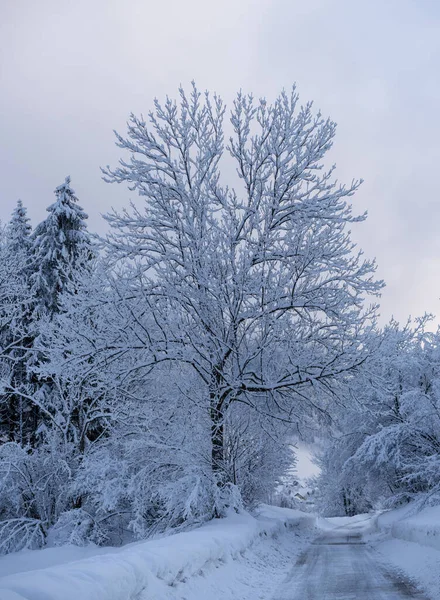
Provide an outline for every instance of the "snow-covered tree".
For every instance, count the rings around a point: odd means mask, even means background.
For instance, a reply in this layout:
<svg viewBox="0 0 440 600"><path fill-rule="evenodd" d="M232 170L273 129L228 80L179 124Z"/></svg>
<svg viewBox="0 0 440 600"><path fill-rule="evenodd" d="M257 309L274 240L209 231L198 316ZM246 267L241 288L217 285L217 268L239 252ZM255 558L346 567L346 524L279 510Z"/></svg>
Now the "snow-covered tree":
<svg viewBox="0 0 440 600"><path fill-rule="evenodd" d="M34 370L43 381L50 381L53 389L53 395L41 393L36 396L35 403L42 408L62 439L64 447L72 442L78 453L83 454L91 440L101 436L106 428L105 421L114 418L117 410L114 404L114 383L105 363L105 356L98 365L99 356L94 359L90 356L90 344L96 349L102 335L112 340L117 323L107 321L108 312L114 312L106 286L105 271L101 270L98 261L89 259L86 264L73 270L58 298L58 305L60 310L50 322L46 322L44 331L40 335L38 349L45 358Z"/></svg>
<svg viewBox="0 0 440 600"><path fill-rule="evenodd" d="M47 349L45 338L51 322L60 311L60 299L62 292L76 293L72 287L77 280L77 273L82 270L92 257L92 248L86 225L87 215L79 205L73 190L70 186L70 177L67 177L64 183L55 189L56 201L48 207L48 217L36 227L32 235L32 253L31 298L33 311L32 320L33 333L32 356L28 366L34 388L32 395L32 412L37 430L42 431L41 427L46 424L49 413L42 408L44 404L51 407L59 401L59 385L53 381L49 374L42 371L42 365L47 362Z"/></svg>
<svg viewBox="0 0 440 600"><path fill-rule="evenodd" d="M35 312L31 315L41 330L31 349L39 358L27 364L31 381L16 388L11 377L3 382L6 391L12 390L26 408L26 413L38 416L33 430L34 437L17 438L0 448L0 553L45 544L49 533L54 537L51 543L74 542L89 540L103 541L92 518L82 511L82 499L74 487L76 475L91 444L103 437L118 414L113 389L108 389L109 378L104 370L94 369L91 363L82 363L80 368L72 368L69 364L76 338L72 331L93 335L93 315L85 301L83 289L90 293L94 270L89 263L85 268L75 270L75 279L70 280L58 297L60 311L47 320L35 319Z"/></svg>
<svg viewBox="0 0 440 600"><path fill-rule="evenodd" d="M50 215L37 229L31 239L25 211L20 203L6 231L1 249L0 271L1 305L2 345L0 349L2 417L6 415L7 432L1 442L8 442L0 450L0 552L44 544L49 531L68 510L79 503L72 490L72 482L89 438L95 435L105 417L95 371L86 379L80 371L57 372L57 351L63 345L62 353L67 357L69 341L57 322L61 307L77 294L81 281L92 274L92 247L85 229L85 214L77 204L68 180L56 190L57 200L49 209Z"/></svg>
<svg viewBox="0 0 440 600"><path fill-rule="evenodd" d="M58 311L58 296L72 277L72 272L82 264L92 254L89 236L86 230L86 223L87 215L79 205L73 190L70 186L70 177L66 177L65 182L55 189L56 201L48 207L49 216L35 228L33 235L33 245L35 272L32 277L33 285L33 293L36 299L38 313L51 315Z"/></svg>
<svg viewBox="0 0 440 600"><path fill-rule="evenodd" d="M30 239L32 228L30 224L30 220L27 216L27 210L23 205L22 201L18 200L17 205L12 214L12 216L6 230L6 243L11 254L11 258L18 255L25 254L25 260L22 261L25 265L29 260L29 254L31 243Z"/></svg>
<svg viewBox="0 0 440 600"><path fill-rule="evenodd" d="M131 159L104 171L107 182L126 183L146 201L143 209L136 207L106 217L114 231L107 243L111 257L133 266L126 280L127 294L154 317L154 331L138 329L136 347L147 357L144 367L153 369L169 361L188 365L196 373L210 423L211 467L220 488L231 483L226 457L227 422L229 411L237 403L243 403L262 415L293 420L301 405L313 402L316 389L330 391L334 382L363 363L368 353L368 335L375 309L364 310L365 296L378 294L382 284L374 279L375 264L362 258L351 241L347 225L363 220L366 216L354 217L348 201L360 184L340 185L334 178L334 168L324 169L323 160L335 136L335 123L313 112L311 103L300 106L295 88L290 94L283 92L273 104L238 93L231 114L232 134L226 147L224 143L223 120L226 108L219 96L201 95L194 86L189 96L180 88L180 103L167 99L164 105L155 100L155 111L150 113L148 122L131 114L127 140L117 134L118 145L131 153ZM220 166L228 170L227 157L236 166L239 186L235 187L221 179Z"/></svg>
<svg viewBox="0 0 440 600"><path fill-rule="evenodd" d="M7 432L7 439L23 443L30 433L30 413L29 406L15 390L22 390L28 385L27 361L31 337L30 306L31 245L30 237L31 229L26 209L20 200L13 212L11 220L5 229L0 251L0 289L0 311L1 315L0 336L0 360L3 364L0 397L2 430Z"/></svg>
<svg viewBox="0 0 440 600"><path fill-rule="evenodd" d="M344 406L338 420L339 430L325 452L322 462L323 470L320 480L322 509L328 514L352 514L365 511L375 506L392 505L413 499L437 501L440 496L440 397L439 378L440 374L439 333L433 334L425 330L427 318L418 320L415 328L408 324L401 329L394 321L381 332L377 332L378 346L376 352L350 382L346 390L348 401Z"/></svg>

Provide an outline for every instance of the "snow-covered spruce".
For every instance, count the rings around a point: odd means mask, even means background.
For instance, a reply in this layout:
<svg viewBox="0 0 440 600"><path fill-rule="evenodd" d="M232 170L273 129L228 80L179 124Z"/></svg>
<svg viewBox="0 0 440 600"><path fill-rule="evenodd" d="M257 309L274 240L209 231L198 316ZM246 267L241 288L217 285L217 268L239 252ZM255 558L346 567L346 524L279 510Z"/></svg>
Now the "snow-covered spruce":
<svg viewBox="0 0 440 600"><path fill-rule="evenodd" d="M27 360L31 325L30 321L31 305L30 283L31 265L31 229L26 209L19 200L10 221L2 233L0 239L0 392L0 433L2 441L16 441L24 445L31 426L29 415L29 403L13 390L22 389L28 383Z"/></svg>
<svg viewBox="0 0 440 600"><path fill-rule="evenodd" d="M33 248L35 269L32 277L33 287L32 291L37 301L37 310L42 314L58 312L58 296L72 277L71 274L75 269L80 261L85 261L91 254L90 240L86 230L86 223L87 215L79 205L73 190L70 186L70 177L66 177L65 182L55 189L56 201L47 208L49 215L46 219L38 225L33 233Z"/></svg>

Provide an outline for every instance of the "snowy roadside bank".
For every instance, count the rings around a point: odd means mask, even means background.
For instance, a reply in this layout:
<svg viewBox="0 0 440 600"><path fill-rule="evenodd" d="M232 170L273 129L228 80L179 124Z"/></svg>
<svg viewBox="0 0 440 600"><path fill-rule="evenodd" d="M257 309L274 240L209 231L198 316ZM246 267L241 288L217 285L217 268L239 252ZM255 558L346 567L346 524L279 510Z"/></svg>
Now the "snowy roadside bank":
<svg viewBox="0 0 440 600"><path fill-rule="evenodd" d="M193 577L200 577L207 568L233 562L241 557L260 540L275 537L289 528L314 528L315 516L296 511L274 507L262 506L256 518L246 514L232 515L226 519L211 522L197 529L160 539L143 542L81 560L37 570L16 573L0 579L0 600L72 600L134 600L138 598L161 600L169 597L170 590Z"/></svg>
<svg viewBox="0 0 440 600"><path fill-rule="evenodd" d="M416 514L413 514L413 507L410 505L384 513L376 519L378 530L382 535L374 544L374 548L387 562L413 579L434 599L440 598L440 506L427 508Z"/></svg>
<svg viewBox="0 0 440 600"><path fill-rule="evenodd" d="M391 537L411 542L415 542L421 545L431 547L440 551L440 506L429 507L416 514L412 514L412 508L410 504L409 506L382 514L378 519L378 526L380 530L390 533Z"/></svg>

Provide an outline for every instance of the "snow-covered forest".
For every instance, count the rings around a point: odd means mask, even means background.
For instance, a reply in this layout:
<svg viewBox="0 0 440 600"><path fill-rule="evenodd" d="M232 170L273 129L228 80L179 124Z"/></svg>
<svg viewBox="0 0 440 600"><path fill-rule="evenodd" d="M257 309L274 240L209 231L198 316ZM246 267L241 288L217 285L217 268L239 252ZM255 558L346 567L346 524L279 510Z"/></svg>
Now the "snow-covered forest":
<svg viewBox="0 0 440 600"><path fill-rule="evenodd" d="M31 224L21 200L0 235L0 554L66 543L116 545L170 531L174 532L266 502L287 505L283 482L295 462L294 440L321 440L321 475L315 482L318 508L327 516L351 515L414 500L421 505L440 503L440 333L431 332L429 315L403 324L378 325L380 294L384 284L376 275L376 262L366 259L351 239L351 227L361 227L366 215L356 211L356 192L361 182L340 183L327 157L335 136L335 124L299 100L296 90L282 93L273 104L239 93L228 109L218 95L203 94L194 86L173 100L157 101L147 118L131 115L126 134L116 134L122 157L119 166L102 169L105 181L127 186L127 209L105 214L109 235L99 237L87 228L87 202L77 198L69 177L57 187L40 224Z"/></svg>

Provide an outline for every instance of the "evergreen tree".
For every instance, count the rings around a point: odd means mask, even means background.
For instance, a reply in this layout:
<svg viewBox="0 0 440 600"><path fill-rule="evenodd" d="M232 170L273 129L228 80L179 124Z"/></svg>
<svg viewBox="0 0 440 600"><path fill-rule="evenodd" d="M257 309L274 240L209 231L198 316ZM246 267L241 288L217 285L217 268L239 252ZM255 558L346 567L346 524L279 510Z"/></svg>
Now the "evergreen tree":
<svg viewBox="0 0 440 600"><path fill-rule="evenodd" d="M22 201L18 199L16 208L14 210L6 231L6 242L10 256L28 254L31 246L31 239L30 239L32 228L30 224L30 220L27 216L27 210L23 205Z"/></svg>
<svg viewBox="0 0 440 600"><path fill-rule="evenodd" d="M0 340L2 371L8 384L0 395L0 408L1 427L6 440L25 443L30 412L18 390L23 390L28 381L27 368L28 348L32 345L29 332L30 326L29 300L30 300L31 228L26 210L20 199L5 230L1 256L2 268L1 325Z"/></svg>
<svg viewBox="0 0 440 600"><path fill-rule="evenodd" d="M65 288L68 281L72 279L72 271L85 262L92 254L90 241L86 228L87 215L79 205L73 189L70 186L70 177L66 177L65 182L55 189L56 201L47 208L49 215L46 220L37 226L33 235L33 243L34 261L36 269L33 275L33 292L35 296L37 313L52 315L59 311L59 294Z"/></svg>
<svg viewBox="0 0 440 600"><path fill-rule="evenodd" d="M42 431L46 428L48 415L47 406L52 406L58 402L59 391L52 377L41 368L47 361L47 344L48 324L61 310L61 294L75 284L75 274L92 256L91 245L85 222L88 217L79 204L74 191L70 186L70 177L66 177L65 182L55 189L56 201L47 208L48 217L36 227L32 237L32 277L31 300L33 305L32 320L34 335L32 360L29 364L33 389L33 404L32 411L35 431Z"/></svg>

